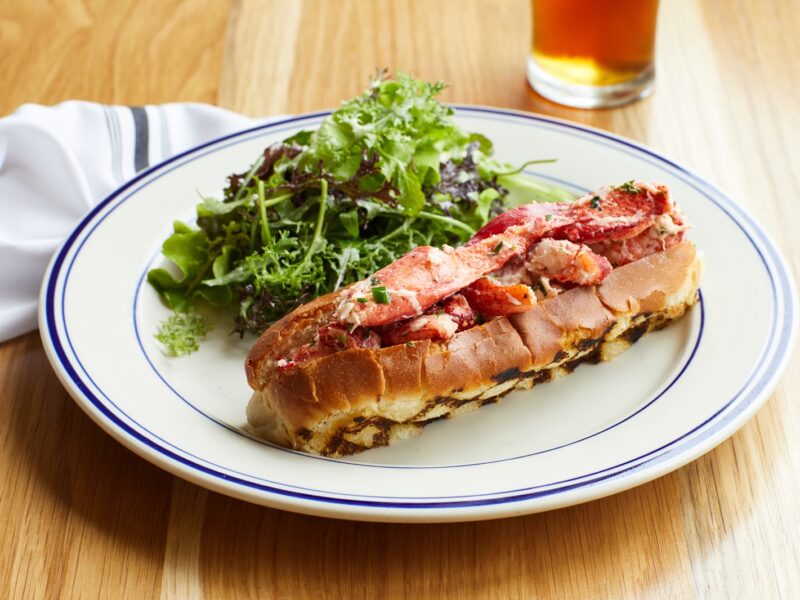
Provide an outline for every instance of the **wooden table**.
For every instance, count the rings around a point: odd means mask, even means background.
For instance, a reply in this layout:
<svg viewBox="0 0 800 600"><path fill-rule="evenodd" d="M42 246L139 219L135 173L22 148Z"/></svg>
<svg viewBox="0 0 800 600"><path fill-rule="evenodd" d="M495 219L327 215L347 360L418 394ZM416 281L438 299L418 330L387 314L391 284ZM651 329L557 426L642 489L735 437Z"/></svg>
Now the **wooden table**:
<svg viewBox="0 0 800 600"><path fill-rule="evenodd" d="M167 474L121 447L89 420L65 393L48 364L36 332L0 346L0 597L277 597L298 598L455 597L496 598L551 597L686 597L791 598L800 595L800 363L797 352L770 402L733 437L697 461L650 484L586 505L519 518L471 524L412 526L354 523L308 517L254 506L206 491ZM798 276L800 216L800 7L796 0L667 0L661 3L657 93L649 99L621 109L591 112L561 108L538 97L525 84L524 63L529 41L529 8L524 0L379 1L355 0L220 0L208 2L153 0L22 2L0 1L0 115L25 102L55 103L72 97L125 105L185 100L215 103L253 116L328 108L360 91L376 65L406 69L424 78L450 81L445 100L523 109L575 120L639 140L691 167L741 200L773 235Z"/></svg>

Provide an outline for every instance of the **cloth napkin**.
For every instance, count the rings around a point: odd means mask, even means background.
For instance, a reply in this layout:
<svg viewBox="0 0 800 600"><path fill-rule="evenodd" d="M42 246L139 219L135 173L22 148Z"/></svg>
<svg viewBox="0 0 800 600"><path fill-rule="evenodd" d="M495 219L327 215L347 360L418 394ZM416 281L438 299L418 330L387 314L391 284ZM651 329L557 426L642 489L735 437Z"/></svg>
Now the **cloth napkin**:
<svg viewBox="0 0 800 600"><path fill-rule="evenodd" d="M35 329L39 287L49 259L60 243L88 210L142 169L208 140L254 125L256 121L224 109L207 105L186 103L139 107L111 106L79 101L70 101L51 107L27 104L0 121L0 342Z"/></svg>

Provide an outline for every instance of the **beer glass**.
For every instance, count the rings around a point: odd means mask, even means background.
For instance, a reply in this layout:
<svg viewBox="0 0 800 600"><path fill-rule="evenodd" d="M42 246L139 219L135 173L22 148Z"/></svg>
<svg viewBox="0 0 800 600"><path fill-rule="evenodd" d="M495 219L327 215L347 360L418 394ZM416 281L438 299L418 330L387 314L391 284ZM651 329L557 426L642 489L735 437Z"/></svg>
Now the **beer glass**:
<svg viewBox="0 0 800 600"><path fill-rule="evenodd" d="M616 106L647 96L652 92L654 81L654 57L658 0L531 0L533 24L533 39L527 73L529 83L539 94L557 103L580 108L599 108Z"/></svg>

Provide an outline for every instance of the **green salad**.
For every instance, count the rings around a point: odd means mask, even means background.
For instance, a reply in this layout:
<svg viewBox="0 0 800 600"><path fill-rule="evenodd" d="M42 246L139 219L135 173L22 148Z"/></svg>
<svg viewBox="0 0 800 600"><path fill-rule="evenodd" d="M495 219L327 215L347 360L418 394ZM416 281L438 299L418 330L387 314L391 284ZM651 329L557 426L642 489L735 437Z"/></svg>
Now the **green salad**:
<svg viewBox="0 0 800 600"><path fill-rule="evenodd" d="M316 131L302 131L265 149L248 171L230 176L222 199L205 197L197 207L196 226L175 221L172 234L163 244L163 255L177 267L178 277L159 267L148 272L148 280L175 314L163 323L156 337L175 355L192 352L210 327L194 309L201 303L233 312L233 332L258 334L288 312L315 297L364 278L419 245L457 245L469 239L489 218L520 202L572 200L572 194L524 174L521 168L495 161L491 141L479 134L463 131L452 119L453 110L435 100L444 88L443 82L428 83L399 72L394 80L380 75L361 96L345 102L324 120Z"/></svg>

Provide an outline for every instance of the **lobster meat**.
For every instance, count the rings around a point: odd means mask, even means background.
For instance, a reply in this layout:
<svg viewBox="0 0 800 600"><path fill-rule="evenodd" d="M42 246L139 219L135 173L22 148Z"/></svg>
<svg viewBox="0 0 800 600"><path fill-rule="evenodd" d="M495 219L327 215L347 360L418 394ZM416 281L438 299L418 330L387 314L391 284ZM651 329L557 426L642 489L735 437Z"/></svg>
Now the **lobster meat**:
<svg viewBox="0 0 800 600"><path fill-rule="evenodd" d="M514 283L528 288L503 289L502 280L492 281L485 276L501 271L506 265L524 263L531 274L576 284L599 283L611 270L612 265L624 264L658 250L663 250L681 241L686 227L680 212L671 200L666 186L630 182L616 187L606 187L570 203L530 204L517 207L498 216L483 227L463 246L456 249L425 246L417 248L377 272L372 278L355 284L343 296L336 313L336 319L354 326L380 327L423 314L430 307L462 289L474 309L487 315L510 314L531 306L535 299L526 283ZM375 288L383 288L385 295L375 296Z"/></svg>

